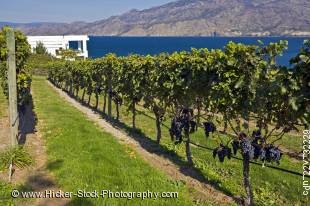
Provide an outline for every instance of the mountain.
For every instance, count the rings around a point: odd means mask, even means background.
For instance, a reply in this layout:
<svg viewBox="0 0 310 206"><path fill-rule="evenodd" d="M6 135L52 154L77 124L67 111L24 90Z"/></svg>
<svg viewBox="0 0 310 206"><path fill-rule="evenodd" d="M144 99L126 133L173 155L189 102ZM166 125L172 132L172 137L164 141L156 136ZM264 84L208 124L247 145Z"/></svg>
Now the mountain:
<svg viewBox="0 0 310 206"><path fill-rule="evenodd" d="M50 22L44 22L24 23L18 23L4 22L0 22L0 28L4 26L10 26L19 29L28 35L57 35L76 34L80 34L79 30L83 27L85 27L87 23L83 22L64 23Z"/></svg>
<svg viewBox="0 0 310 206"><path fill-rule="evenodd" d="M26 24L15 26L29 35L83 34L93 35L146 36L211 36L215 35L228 36L241 36L243 35L256 36L285 35L310 36L310 0L180 0L175 2L144 10L133 10L118 16L113 16L107 19L90 23L76 22L67 24L47 23L24 25Z"/></svg>

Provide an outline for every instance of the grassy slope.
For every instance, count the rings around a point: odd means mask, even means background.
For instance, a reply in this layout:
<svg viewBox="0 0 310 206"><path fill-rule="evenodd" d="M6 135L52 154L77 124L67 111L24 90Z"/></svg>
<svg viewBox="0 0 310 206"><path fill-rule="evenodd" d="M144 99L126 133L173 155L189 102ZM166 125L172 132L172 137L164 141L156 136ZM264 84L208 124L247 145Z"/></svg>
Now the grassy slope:
<svg viewBox="0 0 310 206"><path fill-rule="evenodd" d="M12 188L11 187L9 184L5 183L0 180L0 205L8 205L13 204L10 194ZM7 116L7 100L4 94L3 93L1 86L0 89L0 118Z"/></svg>
<svg viewBox="0 0 310 206"><path fill-rule="evenodd" d="M7 183L1 182L0 180L0 204L1 206L4 205L2 206L10 205L14 205L14 203L11 197L12 186Z"/></svg>
<svg viewBox="0 0 310 206"><path fill-rule="evenodd" d="M63 100L46 84L42 78L34 78L33 84L35 111L38 117L41 131L47 139L47 148L49 159L49 169L56 175L59 185L67 191L76 191L79 189L85 189L89 191L107 189L114 191L179 191L179 199L162 199L155 201L150 199L142 201L135 199L128 201L124 199L97 199L73 200L72 205L153 205L192 205L192 201L186 188L183 183L170 180L163 173L152 168L147 164L138 156L132 155L132 151L125 146L121 145L110 135L102 131L90 121L85 118L82 114Z"/></svg>
<svg viewBox="0 0 310 206"><path fill-rule="evenodd" d="M299 204L303 205L310 200L302 195L302 177L290 174L287 174L276 170L255 165L251 165L251 180L255 195L255 201L261 205L290 205ZM206 178L213 182L225 192L235 195L244 195L242 176L242 166L241 162L237 160L225 161L224 163L220 163L218 159L214 160L211 151L198 148L192 147L192 151L195 164ZM141 107L137 108L144 113L137 116L137 121L136 125L145 135L154 140L156 136L155 123L152 113ZM184 145L175 146L171 143L169 133L167 127L163 127L163 140L161 144L169 150L173 150L185 160L185 152ZM199 131L191 136L192 141L211 148L215 148L218 144L214 137L207 140L204 135L204 133L201 128ZM294 160L284 155L280 167L302 173L302 162ZM292 139L287 136L282 140L281 144L290 148L296 149L296 151L300 151L300 146L301 138L294 136ZM131 113L127 113L126 106L121 107L121 121L130 127L132 124ZM170 124L170 120L166 120L164 124L168 126ZM113 104L113 114L116 116L115 108ZM94 96L91 102L95 102ZM99 108L103 107L100 103ZM221 138L226 139L223 135ZM84 99L88 99L87 95ZM103 101L101 98L101 104Z"/></svg>

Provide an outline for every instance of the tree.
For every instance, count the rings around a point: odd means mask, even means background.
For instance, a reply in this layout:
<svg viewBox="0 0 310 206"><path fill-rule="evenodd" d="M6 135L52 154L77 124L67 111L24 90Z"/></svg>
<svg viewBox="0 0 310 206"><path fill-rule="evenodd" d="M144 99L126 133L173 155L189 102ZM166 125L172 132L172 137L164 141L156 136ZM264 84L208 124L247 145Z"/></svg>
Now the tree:
<svg viewBox="0 0 310 206"><path fill-rule="evenodd" d="M91 77L92 61L90 60L80 60L79 62L78 60L76 66L80 69L78 69L79 71L77 75L79 75L78 79L79 83L76 87L78 88L76 89L83 89L82 98L81 97L82 102L84 101L86 92L88 89L88 85L90 81L91 83ZM77 93L78 95L78 90Z"/></svg>
<svg viewBox="0 0 310 206"><path fill-rule="evenodd" d="M190 166L193 166L193 162L192 157L190 146L190 132L195 131L196 123L194 120L194 115L192 107L195 102L195 94L193 84L193 76L195 68L191 63L191 54L187 52L181 52L179 53L174 53L167 58L165 67L167 68L167 73L170 79L167 83L170 90L169 99L169 103L173 105L173 110L174 116L171 125L170 133L172 139L176 138L177 139L176 143L178 144L183 141L182 134L183 130L184 137L187 161Z"/></svg>
<svg viewBox="0 0 310 206"><path fill-rule="evenodd" d="M120 84L118 87L126 101L125 103L128 105L128 110L131 110L133 115L132 116L132 125L135 130L136 126L136 104L141 101L141 100L143 96L144 86L147 82L148 70L140 67L142 66L141 61L144 57L137 55L132 55L130 56L121 58L120 60L121 62L121 66L117 76L118 76L118 80L117 80Z"/></svg>
<svg viewBox="0 0 310 206"><path fill-rule="evenodd" d="M296 57L292 58L291 63L293 65L292 72L292 81L288 89L292 94L292 98L290 102L296 118L300 119L300 123L301 123L306 127L310 122L310 84L309 86L310 78L310 40L305 40L303 45L299 53Z"/></svg>
<svg viewBox="0 0 310 206"><path fill-rule="evenodd" d="M103 56L102 58L95 60L94 64L92 64L91 72L91 76L93 84L93 90L95 94L95 98L96 100L95 104L95 108L98 109L99 100L99 96L104 90L105 85L106 87L106 83L105 66L105 59Z"/></svg>
<svg viewBox="0 0 310 206"><path fill-rule="evenodd" d="M21 32L17 30L14 30L15 35L16 47L16 57L17 79L17 85L18 99L19 107L29 102L30 97L31 97L30 93L31 77L25 65L26 61L30 54L30 46L25 35ZM7 73L6 62L7 57L6 34L10 28L6 26L0 30L0 82L4 92L7 97L8 97Z"/></svg>
<svg viewBox="0 0 310 206"><path fill-rule="evenodd" d="M171 91L166 87L168 82L169 85L169 78L167 78L166 72L164 64L160 64L161 60L159 59L165 59L165 55L154 57L148 55L142 60L141 65L141 69L147 70L149 75L145 78L147 78L144 83L143 92L143 97L144 107L149 109L150 111L154 113L156 120L157 142L159 145L161 138L161 125L168 106L169 92Z"/></svg>
<svg viewBox="0 0 310 206"><path fill-rule="evenodd" d="M119 107L122 106L123 101L122 96L122 92L119 86L123 83L121 82L120 81L119 77L119 73L121 66L121 64L118 57L114 54L109 54L105 56L105 74L106 78L105 87L104 108L104 112L105 111L106 105L106 97L108 93L108 112L110 116L111 114L111 101L113 100L114 103L116 107L116 119L119 120L119 115L120 117L119 111Z"/></svg>
<svg viewBox="0 0 310 206"><path fill-rule="evenodd" d="M172 54L163 54L156 56L147 56L133 55L126 57L117 57L111 54L93 62L94 66L86 70L63 68L51 72L52 77L66 83L73 76L82 76L86 77L76 81L75 86L81 85L91 92L97 87L111 94L125 99L128 108L133 114L132 123L135 129L136 103L143 102L144 107L155 113L156 121L157 139L160 143L161 135L161 122L166 113L170 113L172 118L170 132L171 137L175 144L185 143L186 157L189 165L193 165L190 143L190 134L196 131L200 115L200 109L205 111L208 116L208 122L203 123L206 135L216 132L216 124L210 121L214 116L223 117L223 121L235 133L229 141L220 143L218 147L214 149L213 156L218 157L221 162L240 151L243 161L243 183L246 194L245 205L254 205L252 189L250 182L250 160L274 163L279 164L283 153L275 144L285 133L298 129L299 125L309 126L309 90L309 42L306 42L298 55L292 59L292 69L277 65L275 59L287 46L286 40L266 45L247 45L230 42L223 50L194 49L190 52L176 52ZM257 125L254 129L249 124Z"/></svg>
<svg viewBox="0 0 310 206"><path fill-rule="evenodd" d="M243 159L243 174L244 186L247 196L245 200L245 205L253 205L253 195L249 177L250 167L249 163L251 159L279 163L282 155L281 151L274 144L277 140L281 139L284 134L296 128L301 118L295 115L300 113L305 114L304 110L297 107L293 110L295 95L288 90L293 87L295 82L291 81L292 76L292 72L283 67L277 65L275 61L275 57L280 54L287 46L287 41L281 41L261 47L230 43L225 47L225 65L218 70L219 83L214 85L212 98L219 113L227 115L229 125L236 135L236 139L229 141L226 145L222 142L219 147L214 149L214 157L218 155L220 161L224 161L225 157L231 158L231 149L229 144L232 141L232 145L234 154L240 149ZM257 129L250 132L249 122L255 122Z"/></svg>
<svg viewBox="0 0 310 206"><path fill-rule="evenodd" d="M77 52L71 49L62 49L58 51L59 56L60 55L62 59L67 60L75 60L77 57Z"/></svg>
<svg viewBox="0 0 310 206"><path fill-rule="evenodd" d="M213 99L216 104L215 107L217 111L222 114L226 114L229 125L235 133L237 137L235 141L239 145L244 145L241 152L243 159L243 172L244 186L247 196L245 200L245 205L253 205L253 195L249 177L249 162L252 157L252 146L248 144L250 136L249 131L249 120L256 92L256 84L259 78L259 74L263 68L267 66L266 62L261 59L257 54L258 46L248 46L241 44L237 44L230 42L225 48L225 63L218 71L219 83L214 86ZM221 143L220 147L216 148L214 151L214 155L219 155L220 160L223 161L223 156L227 155L230 159L230 150L228 148L228 144ZM241 120L244 120L243 124L241 128Z"/></svg>
<svg viewBox="0 0 310 206"><path fill-rule="evenodd" d="M34 49L34 53L44 55L48 55L48 53L47 49L42 42L37 42L37 44L35 48Z"/></svg>

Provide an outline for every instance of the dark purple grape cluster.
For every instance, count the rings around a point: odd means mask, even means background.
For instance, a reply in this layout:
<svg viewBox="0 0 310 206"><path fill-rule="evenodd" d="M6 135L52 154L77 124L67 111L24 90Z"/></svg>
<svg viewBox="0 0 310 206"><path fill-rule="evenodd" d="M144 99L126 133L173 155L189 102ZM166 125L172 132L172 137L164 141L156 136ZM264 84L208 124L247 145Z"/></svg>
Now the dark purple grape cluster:
<svg viewBox="0 0 310 206"><path fill-rule="evenodd" d="M238 150L239 148L240 150L240 142L237 140L235 140L231 143L232 145L234 155L236 155Z"/></svg>
<svg viewBox="0 0 310 206"><path fill-rule="evenodd" d="M257 130L252 132L252 136L254 139L258 139L262 137L261 132L260 130Z"/></svg>
<svg viewBox="0 0 310 206"><path fill-rule="evenodd" d="M172 142L173 141L175 141L176 144L181 143L183 141L182 138L182 133L183 125L179 118L175 118L177 117L173 118L172 122L171 123L171 128L169 130Z"/></svg>
<svg viewBox="0 0 310 206"><path fill-rule="evenodd" d="M253 159L257 160L258 159L260 158L262 161L265 157L265 151L262 146L263 145L258 144L253 141L252 140L252 145L254 148L254 155Z"/></svg>
<svg viewBox="0 0 310 206"><path fill-rule="evenodd" d="M188 133L190 131L190 127L191 115L193 115L193 110L192 110L189 108L183 108L180 113L179 118L184 130L184 132Z"/></svg>
<svg viewBox="0 0 310 206"><path fill-rule="evenodd" d="M209 133L214 133L216 131L216 127L214 123L210 122L204 122L203 124L205 132L206 137L209 137Z"/></svg>
<svg viewBox="0 0 310 206"><path fill-rule="evenodd" d="M271 144L267 145L265 144L266 140L261 134L260 131L254 131L251 139L246 136L246 134L242 133L239 135L239 139L238 140L236 139L231 143L232 145L234 155L236 155L237 151L241 148L242 155L248 155L249 158L255 160L260 159L261 161L274 162L278 163L279 165L282 156L282 152L278 148Z"/></svg>
<svg viewBox="0 0 310 206"><path fill-rule="evenodd" d="M256 160L259 159L264 160L266 152L265 153L264 146L266 141L264 137L262 135L260 130L256 130L258 131L253 131L252 136L253 140L252 141L252 145L254 148L254 158L252 158Z"/></svg>
<svg viewBox="0 0 310 206"><path fill-rule="evenodd" d="M252 141L247 136L245 133L240 133L238 139L233 140L232 145L234 155L236 155L238 150L240 149L241 150L241 154L245 157L245 156L249 158L249 159L253 159L255 156L256 147L254 146Z"/></svg>
<svg viewBox="0 0 310 206"><path fill-rule="evenodd" d="M280 164L280 160L281 160L283 154L280 149L271 144L268 145L264 148L265 152L265 158L261 160L266 160L268 162L277 162L275 163Z"/></svg>
<svg viewBox="0 0 310 206"><path fill-rule="evenodd" d="M265 139L262 135L260 130L256 130L258 131L253 131L252 135L253 141L254 143L261 144L265 144L266 140Z"/></svg>
<svg viewBox="0 0 310 206"><path fill-rule="evenodd" d="M249 157L249 159L253 159L254 157L254 152L255 148L254 148L250 139L244 138L246 139L242 139L240 142L240 146L241 150L243 156Z"/></svg>
<svg viewBox="0 0 310 206"><path fill-rule="evenodd" d="M192 133L196 131L197 129L197 124L195 121L191 120L191 118L193 115L193 110L189 108L183 108L182 110L181 108L179 115L178 115L175 117L173 119L171 123L171 127L169 130L172 142L173 141L175 141L176 144L180 144L183 141L182 134L183 131L187 133Z"/></svg>
<svg viewBox="0 0 310 206"><path fill-rule="evenodd" d="M218 157L220 161L220 162L224 162L225 157L228 157L226 158L231 159L232 151L231 153L231 148L229 148L229 147L222 144L221 145L213 150L213 158L216 158L217 155Z"/></svg>
<svg viewBox="0 0 310 206"><path fill-rule="evenodd" d="M185 115L189 115L193 116L194 112L193 109L184 107L184 108L181 109L181 116L182 114Z"/></svg>

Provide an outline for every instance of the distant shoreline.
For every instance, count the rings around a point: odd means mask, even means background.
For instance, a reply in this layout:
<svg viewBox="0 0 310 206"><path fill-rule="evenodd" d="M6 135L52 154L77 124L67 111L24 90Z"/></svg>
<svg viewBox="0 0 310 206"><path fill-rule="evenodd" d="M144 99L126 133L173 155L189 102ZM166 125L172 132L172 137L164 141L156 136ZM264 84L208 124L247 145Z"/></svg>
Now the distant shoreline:
<svg viewBox="0 0 310 206"><path fill-rule="evenodd" d="M121 37L128 38L166 38L310 38L310 34L309 36L271 36L159 36L153 35L155 36L150 35L146 36L130 36L112 35L111 36L105 35L92 35L84 34L87 35L90 37L110 37L123 38ZM43 35L41 36L46 36L44 35ZM68 35L70 35L69 33ZM40 36L39 34L38 36Z"/></svg>

